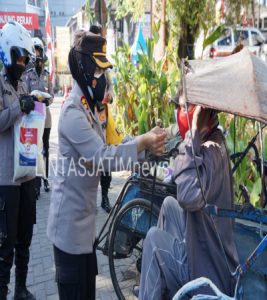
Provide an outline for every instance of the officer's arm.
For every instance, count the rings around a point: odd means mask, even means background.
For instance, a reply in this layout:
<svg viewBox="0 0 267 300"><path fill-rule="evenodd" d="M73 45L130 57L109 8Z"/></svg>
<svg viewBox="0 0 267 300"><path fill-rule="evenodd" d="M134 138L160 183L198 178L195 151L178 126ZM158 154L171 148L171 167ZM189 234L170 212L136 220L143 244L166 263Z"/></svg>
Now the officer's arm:
<svg viewBox="0 0 267 300"><path fill-rule="evenodd" d="M30 79L29 74L26 72L28 71L24 72L21 78L21 79L24 83L24 87L26 86L27 93L30 93L31 92Z"/></svg>
<svg viewBox="0 0 267 300"><path fill-rule="evenodd" d="M3 93L0 86L0 133L2 133L9 129L12 125L13 126L17 118L20 114L21 112L19 100L15 101L8 107L4 108L3 99Z"/></svg>
<svg viewBox="0 0 267 300"><path fill-rule="evenodd" d="M54 100L54 96L52 83L49 77L48 80L48 92L51 96L51 97L48 101L48 105L51 105L52 104Z"/></svg>
<svg viewBox="0 0 267 300"><path fill-rule="evenodd" d="M89 165L93 165L96 169L101 168L105 170L120 170L129 169L133 163L138 161L137 146L137 140L135 139L127 143L116 146L112 145L106 145L99 136L86 118L83 112L76 110L70 110L66 111L61 123L60 130L65 139L68 140L72 147L78 152L80 157Z"/></svg>
<svg viewBox="0 0 267 300"><path fill-rule="evenodd" d="M112 81L111 75L109 70L106 70L105 74L106 74L107 85L106 94L107 96L108 94L110 98L109 101L114 98L114 93Z"/></svg>

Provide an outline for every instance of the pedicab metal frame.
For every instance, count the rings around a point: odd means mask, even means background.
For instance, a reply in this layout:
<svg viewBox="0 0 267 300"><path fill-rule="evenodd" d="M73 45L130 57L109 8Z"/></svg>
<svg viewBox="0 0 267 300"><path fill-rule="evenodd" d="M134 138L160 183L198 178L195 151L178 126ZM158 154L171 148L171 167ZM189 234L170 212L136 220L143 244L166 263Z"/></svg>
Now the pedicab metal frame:
<svg viewBox="0 0 267 300"><path fill-rule="evenodd" d="M144 200L150 202L147 212L149 213L149 222L148 228L150 228L152 223L152 215L158 214L160 207L155 203L153 195L155 195L163 198L162 201L163 203L164 198L168 196L172 195L175 196L176 194L176 185L172 183L165 183L161 181L157 180L156 175L157 170L156 166L161 162L166 162L171 155L167 154L157 157L150 155L146 158L146 162L150 163L154 170L153 176L146 177L141 173L134 173L128 178L118 196L116 200L115 204L112 208L107 218L101 228L97 236L94 244L94 248L101 251L104 255L108 256L109 260L109 265L111 276L112 281L115 291L117 295L120 300L124 300L125 298L121 289L116 282L117 278L114 279L112 273L116 273L111 267L111 256L112 256L110 248L110 237L112 238L113 233L114 229L114 224L116 224L117 216L119 217L125 206L130 203L134 204L135 200L140 200L140 198L136 198L132 199L124 205L123 203L123 199L126 194L128 189L131 185L135 185L140 187L140 191L150 196L152 200ZM134 229L129 228L130 231ZM143 236L144 239L145 235L144 232Z"/></svg>

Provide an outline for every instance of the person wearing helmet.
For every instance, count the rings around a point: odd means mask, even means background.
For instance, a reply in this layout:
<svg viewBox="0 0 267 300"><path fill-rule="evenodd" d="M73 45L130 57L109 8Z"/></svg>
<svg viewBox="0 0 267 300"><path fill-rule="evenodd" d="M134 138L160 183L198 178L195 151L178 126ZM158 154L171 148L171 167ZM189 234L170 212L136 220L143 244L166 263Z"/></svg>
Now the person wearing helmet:
<svg viewBox="0 0 267 300"><path fill-rule="evenodd" d="M14 124L18 117L23 113L29 114L34 108L34 98L28 95L27 88L21 77L27 65L31 58L35 57L34 49L30 34L23 26L15 22L9 22L4 26L0 32L0 57L3 63L4 67L0 74L0 184L0 287L0 299L3 300L7 299L8 286L10 279L10 271L12 266L15 252L15 289L14 300L26 299L31 300L36 298L30 293L26 287L26 280L28 268L29 256L29 248L31 243L36 214L35 187L35 178L25 178L19 181L13 182L14 158Z"/></svg>
<svg viewBox="0 0 267 300"><path fill-rule="evenodd" d="M49 99L45 98L44 102L46 105L46 114L45 127L43 137L43 153L45 161L46 171L46 176L43 181L44 181L44 188L46 192L50 191L48 179L49 171L49 140L52 122L51 113L49 107L52 102L54 97L53 94L52 84L49 77L49 72L44 68L45 58L44 44L37 36L32 39L34 46L36 55L36 59L33 67L25 72L22 78L26 84L28 88L29 92L36 90L49 93L51 96ZM41 178L37 176L36 181L36 198L38 199L40 192L41 182Z"/></svg>
<svg viewBox="0 0 267 300"><path fill-rule="evenodd" d="M144 156L144 150L148 149L155 154L161 154L164 147L165 134L162 129L158 131L154 129L123 144L116 145L107 145L104 131L102 126L103 114L102 104L107 84L104 74L105 69L113 67L106 57L106 40L102 37L86 31L80 33L69 53L69 66L74 82L72 91L61 109L58 128L59 140L56 176L54 182L49 211L47 233L54 246L54 252L56 271L56 278L60 300L70 299L81 300L95 299L95 280L97 272L97 265L95 247L95 225L97 192L101 171L109 171L125 169L140 159Z"/></svg>

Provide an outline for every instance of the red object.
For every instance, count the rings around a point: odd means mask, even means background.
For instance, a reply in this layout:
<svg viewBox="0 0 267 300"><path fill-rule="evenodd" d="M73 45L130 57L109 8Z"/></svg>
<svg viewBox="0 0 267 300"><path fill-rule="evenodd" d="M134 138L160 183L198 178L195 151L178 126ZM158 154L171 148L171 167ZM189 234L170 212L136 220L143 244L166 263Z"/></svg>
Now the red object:
<svg viewBox="0 0 267 300"><path fill-rule="evenodd" d="M50 80L53 84L54 80L54 48L52 40L51 29L50 14L48 4L48 0L45 0L45 27L47 38L47 50L46 54L48 58L49 62L49 66Z"/></svg>
<svg viewBox="0 0 267 300"><path fill-rule="evenodd" d="M215 48L213 46L210 50L210 58L215 58L217 56L217 52Z"/></svg>
<svg viewBox="0 0 267 300"><path fill-rule="evenodd" d="M109 102L109 101L108 97L104 97L103 101L102 99L102 104L108 104Z"/></svg>
<svg viewBox="0 0 267 300"><path fill-rule="evenodd" d="M225 18L225 5L224 0L222 0L221 3L221 20L224 20Z"/></svg>
<svg viewBox="0 0 267 300"><path fill-rule="evenodd" d="M10 12L6 12L0 11L0 28L2 28L6 23L11 21L15 21L19 23L24 26L27 30L38 29L39 27L38 15L33 13L28 13Z"/></svg>
<svg viewBox="0 0 267 300"><path fill-rule="evenodd" d="M68 85L66 85L68 84L64 85L64 99L66 99L67 98L69 94L68 89Z"/></svg>
<svg viewBox="0 0 267 300"><path fill-rule="evenodd" d="M34 144L37 145L37 129L35 128L27 128L21 127L20 130L20 141L22 144L26 144L26 143L30 144Z"/></svg>
<svg viewBox="0 0 267 300"><path fill-rule="evenodd" d="M180 109L178 109L177 112L177 119L179 131L182 138L183 140L185 137L186 132L190 129L189 128L187 116L187 112ZM192 125L192 121L195 108L194 106L188 113L189 120L190 124L190 128Z"/></svg>

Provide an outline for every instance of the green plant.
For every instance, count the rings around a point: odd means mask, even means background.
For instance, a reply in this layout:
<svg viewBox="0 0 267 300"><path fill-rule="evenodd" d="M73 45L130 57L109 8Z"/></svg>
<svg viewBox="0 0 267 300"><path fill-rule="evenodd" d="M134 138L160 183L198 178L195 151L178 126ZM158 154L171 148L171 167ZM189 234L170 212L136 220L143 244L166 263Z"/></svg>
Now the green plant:
<svg viewBox="0 0 267 300"><path fill-rule="evenodd" d="M91 8L90 1L88 0L86 0L85 3L84 11L85 9L85 15L89 23L89 25L93 23L95 16L94 12Z"/></svg>
<svg viewBox="0 0 267 300"><path fill-rule="evenodd" d="M208 32L208 28L205 28L204 33L205 38L203 42L202 49L202 58L205 48L213 43L219 38L221 37L224 32L225 26L224 24L219 24L207 37Z"/></svg>
<svg viewBox="0 0 267 300"><path fill-rule="evenodd" d="M235 117L228 115L222 112L219 117L220 117L220 124L225 128L230 128L226 138L227 144L230 154L244 151L253 136L257 133L258 129L258 123L250 120L246 118L239 117ZM241 193L239 187L241 184L245 185L248 189L250 196L251 203L255 206L259 206L260 201L261 185L261 180L259 172L257 170L256 165L254 161L255 157L255 154L253 150L250 150L239 166L234 174L234 182L235 200L238 204L241 200ZM267 150L267 138L265 141L265 147ZM257 147L259 150L259 143L257 140Z"/></svg>
<svg viewBox="0 0 267 300"><path fill-rule="evenodd" d="M117 109L121 116L118 119L125 131L131 134L143 134L155 126L158 119L163 121L164 126L168 126L171 121L174 121L174 109L170 103L170 95L174 92L178 78L178 72L174 57L170 53L162 60L156 62L153 56L154 47L158 36L155 34L153 39L146 40L147 52L138 53L138 64L134 66L131 62L130 48L127 44L123 44L123 46L117 49L116 55L114 56L116 72L116 82L114 86L116 97Z"/></svg>

